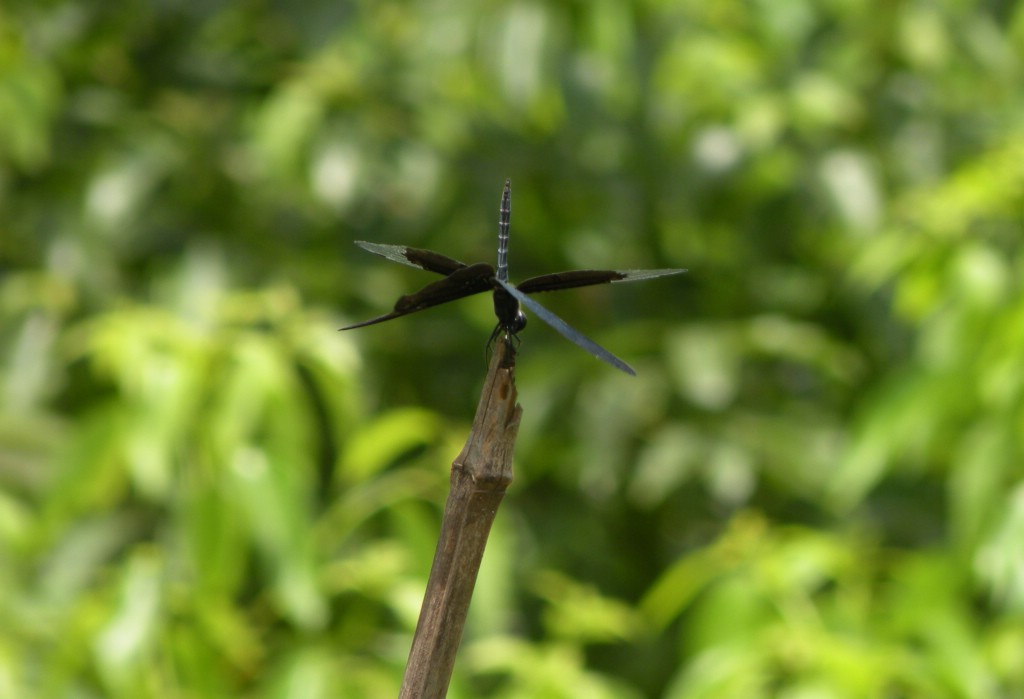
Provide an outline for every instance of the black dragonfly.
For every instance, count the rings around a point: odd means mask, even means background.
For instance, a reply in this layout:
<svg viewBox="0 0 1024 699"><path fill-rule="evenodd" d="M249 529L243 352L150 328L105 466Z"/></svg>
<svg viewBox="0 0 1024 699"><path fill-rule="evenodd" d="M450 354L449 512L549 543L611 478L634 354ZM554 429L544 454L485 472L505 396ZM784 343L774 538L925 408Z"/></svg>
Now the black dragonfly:
<svg viewBox="0 0 1024 699"><path fill-rule="evenodd" d="M382 322L485 291L493 291L493 303L498 322L488 343L492 342L503 332L514 339L526 325L526 317L519 304L523 305L565 337L594 356L631 375L636 373L629 365L572 327L526 294L600 284L635 281L682 273L684 269L626 270L574 270L532 277L515 286L508 282L507 254L511 211L511 181L506 179L500 205L497 269L486 263L468 265L433 251L404 246L355 241L363 249L396 262L443 275L443 279L432 283L411 294L400 297L390 313L339 329L347 330Z"/></svg>

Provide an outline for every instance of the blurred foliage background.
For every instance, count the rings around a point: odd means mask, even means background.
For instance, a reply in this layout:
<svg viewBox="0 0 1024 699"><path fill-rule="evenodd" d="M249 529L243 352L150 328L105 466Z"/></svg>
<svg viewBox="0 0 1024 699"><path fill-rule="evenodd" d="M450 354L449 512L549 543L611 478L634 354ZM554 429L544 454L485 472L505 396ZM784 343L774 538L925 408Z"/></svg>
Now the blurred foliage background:
<svg viewBox="0 0 1024 699"><path fill-rule="evenodd" d="M1021 240L1024 181L1024 6L1007 0L839 0L504 2L11 1L0 12L0 697L395 697L433 553L450 463L465 439L485 369L483 344L494 322L487 297L346 334L336 327L379 314L431 277L370 256L351 244L357 239L430 247L467 261L492 261L501 183L513 178L512 277L579 267L689 267L688 276L545 296L544 303L639 369L634 380L595 361L535 321L523 336L518 377L524 414L512 485L484 561L450 697L685 697L1015 697L1024 695L1024 261Z"/></svg>

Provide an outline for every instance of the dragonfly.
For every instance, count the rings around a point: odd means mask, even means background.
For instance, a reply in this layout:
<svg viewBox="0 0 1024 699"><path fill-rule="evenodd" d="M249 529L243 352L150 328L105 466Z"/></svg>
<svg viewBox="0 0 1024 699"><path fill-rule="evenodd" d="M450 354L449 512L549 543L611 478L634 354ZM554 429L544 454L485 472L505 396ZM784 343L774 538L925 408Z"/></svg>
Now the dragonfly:
<svg viewBox="0 0 1024 699"><path fill-rule="evenodd" d="M527 294L610 283L631 282L684 273L685 269L608 270L572 270L535 276L513 286L508 279L508 246L511 216L511 182L506 178L500 204L497 268L487 263L466 264L437 252L407 246L354 241L359 247L392 261L441 275L443 278L399 299L389 313L339 329L348 330L376 324L486 291L493 292L493 305L498 321L489 341L488 346L500 335L518 340L518 335L526 326L525 307L567 339L597 358L630 375L635 375L635 370L620 358L570 326Z"/></svg>

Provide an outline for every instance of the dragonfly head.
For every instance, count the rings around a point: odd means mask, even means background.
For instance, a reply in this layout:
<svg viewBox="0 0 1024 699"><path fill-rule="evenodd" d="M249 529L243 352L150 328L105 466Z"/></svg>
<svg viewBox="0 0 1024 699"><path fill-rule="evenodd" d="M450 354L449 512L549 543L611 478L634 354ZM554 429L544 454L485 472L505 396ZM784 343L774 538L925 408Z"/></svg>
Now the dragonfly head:
<svg viewBox="0 0 1024 699"><path fill-rule="evenodd" d="M506 329L510 334L515 335L517 334L525 328L527 324L527 318L525 314L522 310L517 310L513 320L507 324Z"/></svg>

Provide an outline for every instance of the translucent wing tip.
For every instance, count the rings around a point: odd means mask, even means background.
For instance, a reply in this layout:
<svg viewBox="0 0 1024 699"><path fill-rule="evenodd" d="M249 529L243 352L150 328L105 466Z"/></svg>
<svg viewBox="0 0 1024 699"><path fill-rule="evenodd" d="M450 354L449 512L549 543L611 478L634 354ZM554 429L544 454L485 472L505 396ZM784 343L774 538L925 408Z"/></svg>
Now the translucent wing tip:
<svg viewBox="0 0 1024 699"><path fill-rule="evenodd" d="M386 256L393 254L398 250L403 250L404 246L381 244L358 240L353 242L358 246L368 251L379 255Z"/></svg>
<svg viewBox="0 0 1024 699"><path fill-rule="evenodd" d="M610 280L615 283L642 280L685 273L688 269L670 269L628 270L619 270L620 274L624 275L623 278Z"/></svg>

